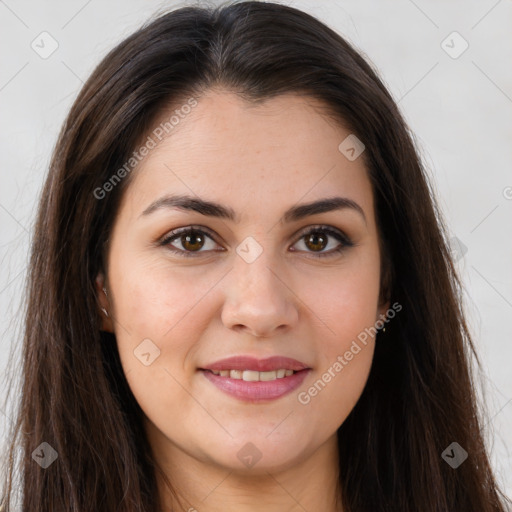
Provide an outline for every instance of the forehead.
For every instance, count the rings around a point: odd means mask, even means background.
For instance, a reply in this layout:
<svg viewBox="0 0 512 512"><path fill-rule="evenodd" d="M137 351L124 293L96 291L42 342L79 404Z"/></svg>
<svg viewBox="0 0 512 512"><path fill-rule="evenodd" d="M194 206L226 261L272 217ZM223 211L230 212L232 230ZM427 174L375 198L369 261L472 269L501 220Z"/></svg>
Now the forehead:
<svg viewBox="0 0 512 512"><path fill-rule="evenodd" d="M164 193L180 193L198 196L227 204L244 218L264 214L262 206L283 205L277 212L296 202L306 202L340 193L353 199L371 209L372 197L371 187L362 157L350 162L338 149L343 141L351 132L326 115L322 104L313 98L291 94L281 95L257 104L250 103L231 92L214 90L198 98L196 106L181 117L170 133L160 141L150 133L157 143L137 167L122 203L128 203L133 214L140 214L149 203ZM178 107L174 105L154 123L156 128L169 120Z"/></svg>

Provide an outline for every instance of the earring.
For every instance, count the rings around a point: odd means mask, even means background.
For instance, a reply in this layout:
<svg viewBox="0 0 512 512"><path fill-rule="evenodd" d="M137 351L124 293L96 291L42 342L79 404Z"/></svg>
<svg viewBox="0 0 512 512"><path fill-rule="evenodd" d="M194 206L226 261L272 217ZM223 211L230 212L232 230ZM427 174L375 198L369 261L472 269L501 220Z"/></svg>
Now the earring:
<svg viewBox="0 0 512 512"><path fill-rule="evenodd" d="M107 318L109 316L107 310L105 308L101 308ZM108 298L107 291L105 287L102 288L102 289L104 293L108 300Z"/></svg>

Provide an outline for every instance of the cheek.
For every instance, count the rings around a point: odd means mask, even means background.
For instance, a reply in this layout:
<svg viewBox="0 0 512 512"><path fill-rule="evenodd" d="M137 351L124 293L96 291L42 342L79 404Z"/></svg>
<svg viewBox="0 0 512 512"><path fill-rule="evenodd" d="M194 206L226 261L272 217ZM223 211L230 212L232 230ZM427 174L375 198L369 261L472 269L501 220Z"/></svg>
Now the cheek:
<svg viewBox="0 0 512 512"><path fill-rule="evenodd" d="M313 422L316 429L326 432L332 432L339 428L349 415L358 401L364 389L370 371L374 348L373 342L369 342L366 346L360 345L359 352L353 355L350 361L346 360L343 352L330 359L327 365L322 368L314 379L306 386L300 389L297 395L298 407L304 410L302 416L309 422Z"/></svg>
<svg viewBox="0 0 512 512"><path fill-rule="evenodd" d="M130 273L125 272L124 279L118 282L116 305L116 339L122 366L130 388L136 400L145 412L153 411L157 418L162 414L162 408L168 410L170 419L172 411L183 410L191 399L183 390L179 383L185 383L184 372L189 372L188 361L192 362L191 352L195 350L207 317L201 299L207 288L193 286L183 273L170 276L155 267L145 270L132 268Z"/></svg>
<svg viewBox="0 0 512 512"><path fill-rule="evenodd" d="M297 399L309 412L311 418L322 418L325 423L321 428L334 429L339 427L345 420L359 399L364 388L371 368L374 353L375 341L373 328L375 321L375 309L360 296L356 298L351 289L348 288L334 297L323 297L327 301L331 299L336 302L335 308L326 301L323 320L329 329L322 329L323 336L316 336L317 363L314 376L299 390ZM375 296L371 296L371 305Z"/></svg>
<svg viewBox="0 0 512 512"><path fill-rule="evenodd" d="M207 291L214 288L219 279L218 274L203 272L198 268L171 268L170 262L138 261L125 259L124 263L118 260L119 266L111 273L112 281L115 285L115 308L116 334L120 356L126 373L134 370L137 376L145 367L137 357L144 347L140 343L145 343L144 353L150 352L149 360L155 360L151 364L152 370L166 368L174 374L174 369L185 372L190 368L184 368L188 360L192 361L191 352L196 350L197 341L208 326L215 314L215 306L209 298Z"/></svg>
<svg viewBox="0 0 512 512"><path fill-rule="evenodd" d="M380 285L379 254L377 250L367 250L352 254L338 266L320 271L316 269L301 271L298 280L301 297L325 327L325 332L331 342L327 345L342 349L345 342L356 337L365 328L373 325L377 319Z"/></svg>
<svg viewBox="0 0 512 512"><path fill-rule="evenodd" d="M307 303L311 310L311 323L318 326L316 334L312 333L312 339L316 340L317 364L316 379L301 388L298 397L299 403L321 415L322 411L330 410L332 414L328 422L331 426L342 424L358 400L363 390L369 374L373 358L375 341L373 328L377 319L377 307L379 295L379 265L378 254L369 252L356 259L351 260L343 268L335 269L321 278L317 275L313 293L309 293ZM322 336L317 335L321 330ZM306 282L308 276L304 276Z"/></svg>

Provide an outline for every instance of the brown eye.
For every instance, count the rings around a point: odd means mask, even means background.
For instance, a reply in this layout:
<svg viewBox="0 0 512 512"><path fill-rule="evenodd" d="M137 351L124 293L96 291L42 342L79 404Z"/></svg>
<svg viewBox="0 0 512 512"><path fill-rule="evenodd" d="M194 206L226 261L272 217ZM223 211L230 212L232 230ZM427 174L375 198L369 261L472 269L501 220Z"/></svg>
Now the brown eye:
<svg viewBox="0 0 512 512"><path fill-rule="evenodd" d="M184 248L189 251L197 251L203 247L204 243L204 236L199 232L192 232L192 234L185 234L180 236L181 243Z"/></svg>
<svg viewBox="0 0 512 512"><path fill-rule="evenodd" d="M217 246L212 236L202 229L192 228L185 228L171 231L159 244L165 246L172 252L184 256L198 256L205 252L216 250Z"/></svg>
<svg viewBox="0 0 512 512"><path fill-rule="evenodd" d="M350 238L342 232L327 226L314 226L303 233L296 244L302 244L306 248L300 250L314 257L328 257L337 255L346 249L354 245ZM298 249L292 248L294 252ZM338 242L333 244L331 241ZM324 250L327 248L331 250Z"/></svg>
<svg viewBox="0 0 512 512"><path fill-rule="evenodd" d="M323 250L327 245L328 237L320 232L313 232L305 235L305 242L306 246L315 252Z"/></svg>

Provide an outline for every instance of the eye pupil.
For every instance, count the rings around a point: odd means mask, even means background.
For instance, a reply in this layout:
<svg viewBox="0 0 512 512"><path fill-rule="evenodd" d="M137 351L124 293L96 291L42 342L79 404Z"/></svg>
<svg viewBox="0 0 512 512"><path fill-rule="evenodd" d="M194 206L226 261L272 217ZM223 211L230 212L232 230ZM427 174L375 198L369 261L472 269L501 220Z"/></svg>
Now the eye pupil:
<svg viewBox="0 0 512 512"><path fill-rule="evenodd" d="M315 233L311 233L307 236L306 245L312 249L316 251L317 250L323 250L326 246L326 239L325 235L323 235L317 232L313 232ZM318 241L321 240L321 242Z"/></svg>
<svg viewBox="0 0 512 512"><path fill-rule="evenodd" d="M192 251L196 251L202 248L204 244L204 239L202 235L197 232L192 233L194 234L186 234L181 237L183 247L188 250ZM199 245L199 247L190 247L195 245Z"/></svg>

